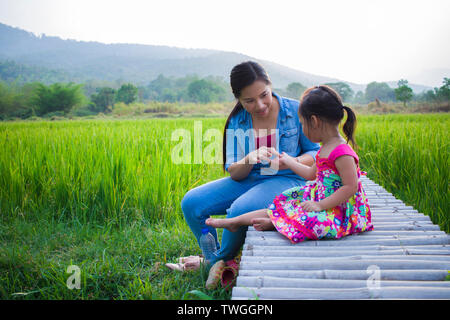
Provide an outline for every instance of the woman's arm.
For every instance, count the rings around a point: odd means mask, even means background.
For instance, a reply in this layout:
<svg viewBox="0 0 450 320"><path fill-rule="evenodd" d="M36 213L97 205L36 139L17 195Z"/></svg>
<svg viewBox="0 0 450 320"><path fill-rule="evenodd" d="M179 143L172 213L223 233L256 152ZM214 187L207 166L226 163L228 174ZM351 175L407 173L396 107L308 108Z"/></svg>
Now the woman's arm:
<svg viewBox="0 0 450 320"><path fill-rule="evenodd" d="M345 202L357 192L358 188L358 183L357 170L354 158L348 155L345 155L340 157L335 161L335 165L338 171L342 181L342 186L338 190L328 197L318 202L311 201L307 201L300 204L303 209L307 211L321 211L333 208Z"/></svg>
<svg viewBox="0 0 450 320"><path fill-rule="evenodd" d="M230 173L230 176L233 180L238 181L245 179L249 174L253 168L253 164L250 164L246 157L245 157L241 160L231 164L228 168L228 172Z"/></svg>

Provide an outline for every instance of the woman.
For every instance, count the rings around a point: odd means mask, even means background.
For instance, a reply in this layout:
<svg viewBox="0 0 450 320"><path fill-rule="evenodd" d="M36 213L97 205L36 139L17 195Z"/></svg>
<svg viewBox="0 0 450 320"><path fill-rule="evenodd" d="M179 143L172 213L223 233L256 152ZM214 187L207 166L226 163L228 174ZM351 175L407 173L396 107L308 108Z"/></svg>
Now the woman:
<svg viewBox="0 0 450 320"><path fill-rule="evenodd" d="M280 165L277 159L271 159L271 147L280 153L285 152L305 165L313 166L315 156L320 146L311 142L303 134L298 115L299 101L281 97L272 92L270 79L264 69L257 63L249 61L235 66L231 72L230 79L231 87L237 103L227 119L224 132L223 151L224 168L231 176L204 184L187 192L182 201L181 206L187 222L198 241L201 235L201 229L207 227L216 239L218 252L210 262L210 266L221 260L226 261L234 258L244 243L247 227L241 227L235 233L224 229L221 246L217 240L217 234L215 229L206 225L204 221L212 215L226 214L228 218L238 216L244 213L267 207L277 195L290 188L304 185L306 181L287 168ZM186 269L194 269L199 266L200 258L191 256L180 260ZM262 221L253 221L255 228Z"/></svg>

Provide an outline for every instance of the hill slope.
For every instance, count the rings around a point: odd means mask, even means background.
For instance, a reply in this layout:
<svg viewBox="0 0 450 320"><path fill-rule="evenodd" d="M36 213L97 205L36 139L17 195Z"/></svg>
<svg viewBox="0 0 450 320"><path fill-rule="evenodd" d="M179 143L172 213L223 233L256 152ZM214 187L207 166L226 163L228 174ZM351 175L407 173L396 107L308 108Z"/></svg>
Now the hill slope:
<svg viewBox="0 0 450 320"><path fill-rule="evenodd" d="M0 59L14 61L20 64L43 67L49 69L63 70L71 74L74 78L86 80L91 79L108 80L112 81L122 79L140 84L146 84L161 74L168 76L180 77L191 74L196 74L200 76L220 76L227 80L231 68L238 63L248 60L255 60L263 64L271 77L275 87L284 87L291 82L298 81L308 86L319 83L338 81L332 78L319 76L288 68L281 65L256 59L239 53L200 49L188 49L164 46L143 45L135 44L104 44L96 42L87 42L71 40L64 40L57 37L37 36L32 33L0 23Z"/></svg>
<svg viewBox="0 0 450 320"><path fill-rule="evenodd" d="M146 85L160 74L167 76L182 77L192 74L196 74L201 77L210 75L219 76L228 81L229 73L233 66L243 61L252 60L260 62L268 72L275 88L284 88L290 83L296 81L308 86L329 82L342 81L337 79L312 74L300 71L271 62L261 60L238 53L203 49L190 49L162 46L131 44L105 44L97 42L88 42L72 40L64 40L58 37L38 36L32 33L0 23L0 60L7 60L28 66L35 66L45 70L51 70L64 79L71 78L75 83L93 79L113 81L120 79L142 85ZM347 82L355 92L365 89L365 85ZM414 91L421 91L428 87L412 85Z"/></svg>

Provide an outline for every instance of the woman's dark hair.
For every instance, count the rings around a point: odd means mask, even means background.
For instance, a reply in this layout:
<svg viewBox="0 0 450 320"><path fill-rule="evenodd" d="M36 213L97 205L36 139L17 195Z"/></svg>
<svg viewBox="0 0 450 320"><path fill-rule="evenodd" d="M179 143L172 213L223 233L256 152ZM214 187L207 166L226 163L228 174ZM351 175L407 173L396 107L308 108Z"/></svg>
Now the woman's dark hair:
<svg viewBox="0 0 450 320"><path fill-rule="evenodd" d="M246 61L248 62L243 62L233 67L230 74L230 83L231 87L234 97L238 100L235 106L232 110L226 121L224 129L223 138L223 168L225 171L226 153L226 132L231 118L244 108L242 106L238 99L240 96L243 89L258 80L265 82L267 85L271 85L270 79L267 73L261 65L255 62L251 61Z"/></svg>
<svg viewBox="0 0 450 320"><path fill-rule="evenodd" d="M332 88L326 85L321 85L319 86L311 87L304 92L300 100L299 114L308 124L310 121L312 116L314 115L326 121L337 124L344 118L344 109L347 114L347 119L343 126L343 131L347 139L347 144L349 141L356 150L357 146L355 141L354 134L356 127L356 116L353 110L349 107L343 105L340 95Z"/></svg>

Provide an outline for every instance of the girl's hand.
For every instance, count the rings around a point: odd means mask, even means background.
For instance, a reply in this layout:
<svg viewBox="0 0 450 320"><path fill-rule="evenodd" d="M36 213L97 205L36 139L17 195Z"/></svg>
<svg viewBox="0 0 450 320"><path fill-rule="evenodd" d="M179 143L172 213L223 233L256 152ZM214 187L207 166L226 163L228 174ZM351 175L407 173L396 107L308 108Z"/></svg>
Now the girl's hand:
<svg viewBox="0 0 450 320"><path fill-rule="evenodd" d="M319 202L313 201L304 201L306 202L301 202L300 205L304 211L308 211L306 212L313 211L323 211L323 209Z"/></svg>
<svg viewBox="0 0 450 320"><path fill-rule="evenodd" d="M283 153L279 155L279 159L280 165L283 165L287 167L291 167L291 166L296 164L297 162L296 158L292 157L286 153L285 152L281 152Z"/></svg>

